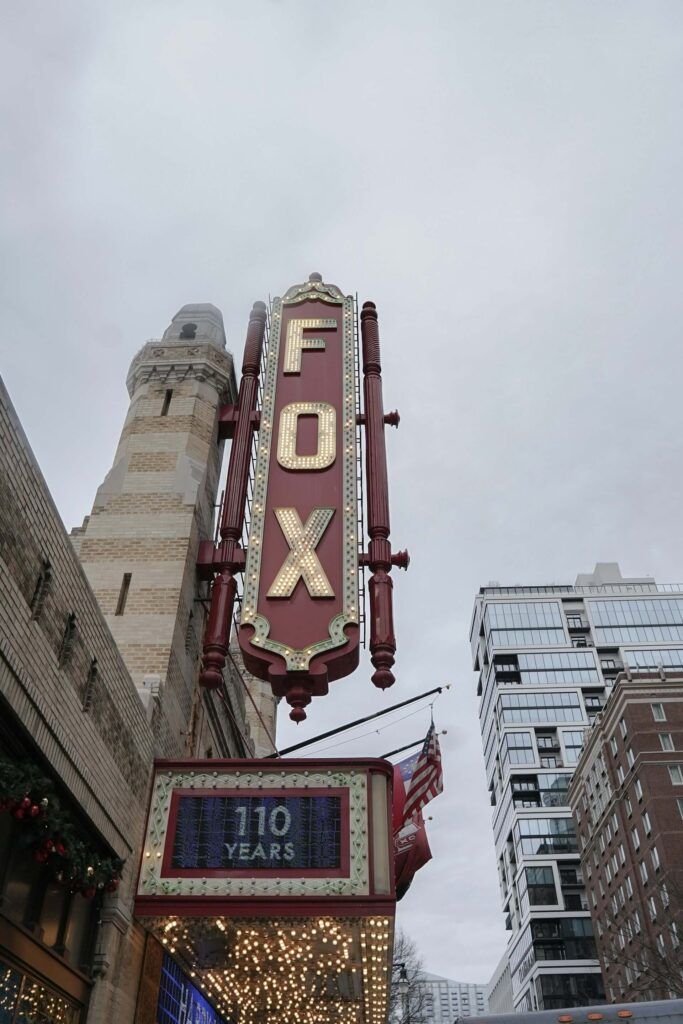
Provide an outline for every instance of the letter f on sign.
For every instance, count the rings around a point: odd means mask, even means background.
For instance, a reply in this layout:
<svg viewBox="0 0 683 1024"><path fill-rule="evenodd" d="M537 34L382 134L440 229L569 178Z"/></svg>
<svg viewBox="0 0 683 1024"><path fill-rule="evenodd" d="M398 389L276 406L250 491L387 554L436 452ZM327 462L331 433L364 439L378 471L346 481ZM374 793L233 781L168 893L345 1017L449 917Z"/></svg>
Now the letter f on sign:
<svg viewBox="0 0 683 1024"><path fill-rule="evenodd" d="M301 577L311 597L318 598L334 597L334 593L315 551L334 513L333 508L313 508L304 527L295 508L275 508L274 511L285 538L290 547L290 551L267 593L268 598L289 598Z"/></svg>

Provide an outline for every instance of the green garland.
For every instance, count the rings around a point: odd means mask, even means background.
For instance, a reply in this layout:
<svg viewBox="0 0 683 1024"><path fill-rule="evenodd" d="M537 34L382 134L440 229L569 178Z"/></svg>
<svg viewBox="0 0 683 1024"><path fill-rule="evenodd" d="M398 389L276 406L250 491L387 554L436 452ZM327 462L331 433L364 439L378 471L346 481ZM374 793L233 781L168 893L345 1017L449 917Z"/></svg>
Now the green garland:
<svg viewBox="0 0 683 1024"><path fill-rule="evenodd" d="M70 813L61 803L51 780L43 775L35 765L29 762L15 762L0 757L0 812L9 812L21 827L21 842L25 843L36 861L46 865L57 881L69 886L71 892L79 892L90 900L102 891L113 892L119 885L123 863L119 858L102 856L81 838Z"/></svg>

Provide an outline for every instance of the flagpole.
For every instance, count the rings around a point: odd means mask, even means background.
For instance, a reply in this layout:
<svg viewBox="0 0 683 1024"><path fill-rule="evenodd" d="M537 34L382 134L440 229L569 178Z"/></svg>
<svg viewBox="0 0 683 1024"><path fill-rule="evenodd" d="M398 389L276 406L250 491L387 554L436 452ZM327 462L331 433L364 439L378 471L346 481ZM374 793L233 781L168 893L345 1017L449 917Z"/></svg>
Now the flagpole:
<svg viewBox="0 0 683 1024"><path fill-rule="evenodd" d="M434 694L439 694L445 690L449 689L451 684L447 684L435 688L379 711L318 735L312 738L279 751L274 751L269 757L275 757L282 756L318 742L359 725L375 719L425 698Z"/></svg>

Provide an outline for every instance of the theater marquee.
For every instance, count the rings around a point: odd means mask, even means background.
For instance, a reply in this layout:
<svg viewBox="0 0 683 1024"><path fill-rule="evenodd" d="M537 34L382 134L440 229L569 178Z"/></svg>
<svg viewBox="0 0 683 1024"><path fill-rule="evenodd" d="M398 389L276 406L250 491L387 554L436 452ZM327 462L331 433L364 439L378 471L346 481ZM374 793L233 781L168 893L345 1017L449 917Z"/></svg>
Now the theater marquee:
<svg viewBox="0 0 683 1024"><path fill-rule="evenodd" d="M390 765L383 761L297 761L289 760L157 762L148 828L139 881L137 909L140 914L187 911L207 914L206 900L210 901L211 913L241 913L240 899L249 896L249 913L295 913L301 900L323 901L318 909L335 914L352 912L354 901L377 901L378 908L392 903L393 870L389 840ZM343 896L340 906L333 902Z"/></svg>
<svg viewBox="0 0 683 1024"><path fill-rule="evenodd" d="M156 762L154 780L135 905L136 916L226 1020L238 1019L244 1024L260 1024L270 1017L313 1024L386 1024L395 903L391 838L391 764L381 760L287 760Z"/></svg>

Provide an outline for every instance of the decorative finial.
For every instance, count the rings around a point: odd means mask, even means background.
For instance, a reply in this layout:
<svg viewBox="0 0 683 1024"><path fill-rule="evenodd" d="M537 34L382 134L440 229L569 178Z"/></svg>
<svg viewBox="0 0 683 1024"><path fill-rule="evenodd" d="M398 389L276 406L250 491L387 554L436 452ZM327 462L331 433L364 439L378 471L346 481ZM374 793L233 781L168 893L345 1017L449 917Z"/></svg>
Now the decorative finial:
<svg viewBox="0 0 683 1024"><path fill-rule="evenodd" d="M322 275L316 272L314 272L309 275L309 282L316 283L322 283L323 280Z"/></svg>

